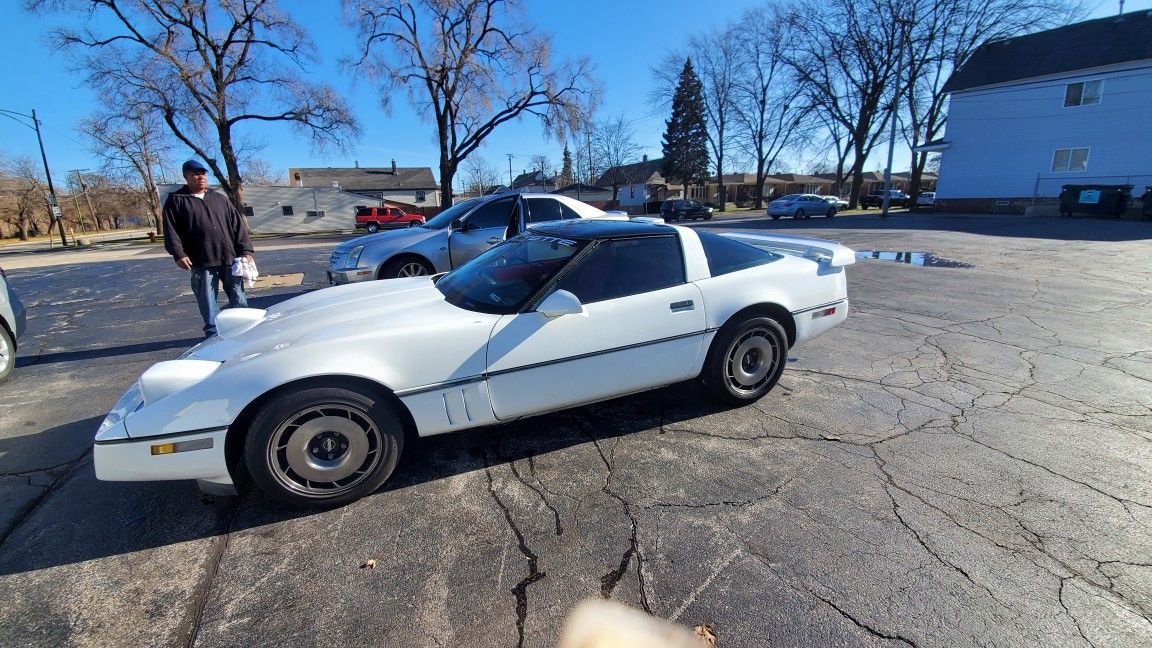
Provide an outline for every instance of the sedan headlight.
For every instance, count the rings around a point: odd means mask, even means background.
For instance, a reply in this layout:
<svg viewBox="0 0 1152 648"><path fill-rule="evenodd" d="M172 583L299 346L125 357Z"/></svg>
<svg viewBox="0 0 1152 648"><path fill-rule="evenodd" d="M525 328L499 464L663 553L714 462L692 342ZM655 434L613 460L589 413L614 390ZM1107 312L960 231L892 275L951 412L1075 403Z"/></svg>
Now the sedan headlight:
<svg viewBox="0 0 1152 648"><path fill-rule="evenodd" d="M220 362L202 360L185 359L159 362L144 372L139 381L139 388L144 404L150 404L178 391L185 389L205 379L221 366Z"/></svg>
<svg viewBox="0 0 1152 648"><path fill-rule="evenodd" d="M348 255L345 265L346 268L354 268L358 267L359 258L364 249L363 244L352 249Z"/></svg>

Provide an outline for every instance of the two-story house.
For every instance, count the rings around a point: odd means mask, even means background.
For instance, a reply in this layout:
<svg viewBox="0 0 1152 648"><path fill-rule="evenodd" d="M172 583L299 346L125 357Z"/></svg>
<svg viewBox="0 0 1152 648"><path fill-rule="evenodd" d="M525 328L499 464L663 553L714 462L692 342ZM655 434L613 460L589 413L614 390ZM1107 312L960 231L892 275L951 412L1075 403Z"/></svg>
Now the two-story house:
<svg viewBox="0 0 1152 648"><path fill-rule="evenodd" d="M1140 11L1071 25L983 45L951 77L943 89L951 94L946 137L918 149L942 152L936 199L937 210L1021 212L1032 206L1055 205L1063 184L1133 185L1132 195L1139 196L1152 179L1152 12Z"/></svg>

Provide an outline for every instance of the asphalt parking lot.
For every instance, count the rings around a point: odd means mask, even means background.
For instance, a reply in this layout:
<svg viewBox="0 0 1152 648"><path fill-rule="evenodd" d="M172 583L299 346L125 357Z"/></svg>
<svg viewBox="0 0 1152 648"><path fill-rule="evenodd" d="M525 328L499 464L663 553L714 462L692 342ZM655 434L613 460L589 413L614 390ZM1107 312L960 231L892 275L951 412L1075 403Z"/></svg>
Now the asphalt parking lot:
<svg viewBox="0 0 1152 648"><path fill-rule="evenodd" d="M897 215L883 220L873 214L813 220L718 219L707 226L832 237L860 251L930 253L928 265L867 258L848 268L852 314L844 325L796 350L777 388L755 405L729 410L713 404L689 384L495 427L421 440L380 493L326 513L283 510L256 493L230 499L201 496L193 483L104 483L93 475L90 445L94 430L112 403L149 364L174 357L198 340L200 324L185 278L157 245L119 244L61 253L0 253L0 261L29 310L15 375L0 392L0 646L554 646L567 613L584 598L609 597L684 625L711 624L721 646L1149 646L1152 638L1152 223L1146 221ZM253 294L256 307L323 286L326 257L339 237L262 239L256 252L262 274L303 276Z"/></svg>

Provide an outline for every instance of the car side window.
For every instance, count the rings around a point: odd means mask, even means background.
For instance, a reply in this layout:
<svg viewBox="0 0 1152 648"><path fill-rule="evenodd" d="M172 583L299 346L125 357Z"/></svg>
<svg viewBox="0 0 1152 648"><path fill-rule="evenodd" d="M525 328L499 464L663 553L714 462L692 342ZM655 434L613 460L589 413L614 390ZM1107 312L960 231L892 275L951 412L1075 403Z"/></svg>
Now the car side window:
<svg viewBox="0 0 1152 648"><path fill-rule="evenodd" d="M561 204L559 201L547 198L528 198L526 200L528 211L528 223L535 223L560 220L564 217Z"/></svg>
<svg viewBox="0 0 1152 648"><path fill-rule="evenodd" d="M467 217L465 230L486 229L500 227L507 227L509 223L512 209L515 204L515 198L507 198L488 203L478 208Z"/></svg>
<svg viewBox="0 0 1152 648"><path fill-rule="evenodd" d="M685 283L683 258L678 238L673 236L601 241L559 280L557 287L573 293L584 303L593 303L661 289Z"/></svg>

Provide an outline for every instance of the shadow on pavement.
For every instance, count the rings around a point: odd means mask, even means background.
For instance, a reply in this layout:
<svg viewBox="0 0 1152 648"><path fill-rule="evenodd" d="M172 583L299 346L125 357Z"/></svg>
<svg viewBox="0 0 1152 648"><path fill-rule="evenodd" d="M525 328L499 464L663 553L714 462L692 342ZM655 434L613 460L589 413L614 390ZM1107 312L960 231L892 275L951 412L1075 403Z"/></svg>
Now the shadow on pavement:
<svg viewBox="0 0 1152 648"><path fill-rule="evenodd" d="M96 481L90 457L85 459L28 513L0 545L0 576L70 565L257 528L307 516L322 515L323 511L286 509L256 491L237 498L214 498L201 495L190 481L121 483ZM725 410L688 382L639 395L496 426L416 440L407 449L395 473L381 490L367 498L420 498L420 493L407 491L422 484L550 453L574 446L601 441L653 429L662 434L662 426ZM97 423L92 419L62 426L34 435L0 440L0 454L31 452L33 445L60 443L59 435L76 435L79 428L90 434Z"/></svg>

